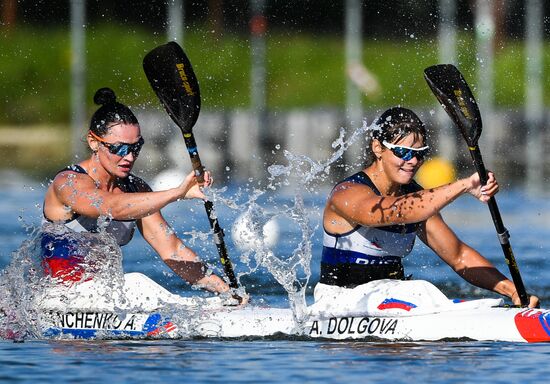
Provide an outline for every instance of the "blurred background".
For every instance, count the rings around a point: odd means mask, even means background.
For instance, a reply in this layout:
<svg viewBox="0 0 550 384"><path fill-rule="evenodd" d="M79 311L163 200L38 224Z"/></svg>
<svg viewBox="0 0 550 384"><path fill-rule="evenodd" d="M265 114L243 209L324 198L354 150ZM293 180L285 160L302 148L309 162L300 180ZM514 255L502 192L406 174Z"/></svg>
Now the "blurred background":
<svg viewBox="0 0 550 384"><path fill-rule="evenodd" d="M191 169L179 130L170 121L147 82L142 69L142 59L149 50L172 39L180 43L190 57L201 87L203 109L194 130L204 165L231 182L262 182L268 177L267 166L284 161L284 150L319 161L329 158L342 127L350 134L366 121L369 125L382 111L397 104L415 110L428 125L434 160L429 170L433 177L463 175L473 170L465 144L425 83L423 68L438 63L455 63L467 79L481 108L484 130L480 143L487 167L497 171L502 185L520 186L537 195L543 191L548 177L547 130L550 75L547 69L550 56L548 21L550 2L539 0L420 0L416 1L352 0L199 0L97 1L71 0L1 0L0 37L0 183L13 183L27 179L46 181L58 169L87 155L83 141L94 107L92 99L97 88L108 86L115 90L120 101L130 106L139 118L147 144L135 168L149 179L169 169ZM345 163L361 167L363 141L345 153ZM350 169L335 167L330 184Z"/></svg>

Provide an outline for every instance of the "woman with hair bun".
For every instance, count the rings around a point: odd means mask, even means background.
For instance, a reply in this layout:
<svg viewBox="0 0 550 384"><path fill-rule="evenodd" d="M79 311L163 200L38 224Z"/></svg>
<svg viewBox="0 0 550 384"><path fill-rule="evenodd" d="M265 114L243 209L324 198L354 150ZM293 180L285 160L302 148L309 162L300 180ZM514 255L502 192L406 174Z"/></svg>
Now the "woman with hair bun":
<svg viewBox="0 0 550 384"><path fill-rule="evenodd" d="M206 265L200 261L194 251L183 244L162 216L160 209L180 199L206 199L192 171L178 187L162 191L154 191L141 179L130 173L144 143L137 118L127 106L118 102L115 94L110 88L101 88L95 93L94 102L100 106L92 117L86 139L92 155L78 164L71 165L57 173L45 196L43 212L45 222L60 223L74 232L98 232L102 230L112 235L120 247L131 241L136 225L146 240L172 270L189 283L216 293L225 293L230 291L228 284L215 274L209 273ZM94 266L84 261L86 255L72 241L45 233L42 238L42 265L46 274L62 285L73 285L94 280ZM126 274L125 285L135 284L152 295L156 291L160 297L157 301L167 302L176 301L179 296L173 295L142 274ZM212 181L210 174L206 171L204 186L210 186Z"/></svg>
<svg viewBox="0 0 550 384"><path fill-rule="evenodd" d="M333 189L325 206L323 218L324 231L320 281L314 291L316 306L350 312L367 310L371 314L390 311L428 312L456 305L433 285L425 281L407 279L401 259L411 252L417 236L460 276L470 283L508 297L515 304L521 304L514 284L501 273L485 258L475 250L460 240L444 221L439 212L461 195L468 194L485 203L498 192L499 186L491 171L486 185L482 185L477 174L428 191L412 180L427 154L426 131L424 124L414 112L406 108L396 107L387 110L377 119L369 131L371 135L366 153L368 162L364 169L338 183ZM530 307L538 306L538 297L530 296ZM494 305L495 301L489 301L487 305Z"/></svg>

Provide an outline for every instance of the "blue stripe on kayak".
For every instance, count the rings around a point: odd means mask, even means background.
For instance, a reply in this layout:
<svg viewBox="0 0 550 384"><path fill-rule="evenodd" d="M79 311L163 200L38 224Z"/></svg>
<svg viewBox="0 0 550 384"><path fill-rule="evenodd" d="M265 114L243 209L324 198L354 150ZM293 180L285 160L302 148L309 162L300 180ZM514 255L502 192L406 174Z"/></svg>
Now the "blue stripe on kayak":
<svg viewBox="0 0 550 384"><path fill-rule="evenodd" d="M169 318L164 318L158 313L153 313L148 317L143 326L142 330L126 330L104 329L83 329L61 328L57 328L53 327L48 329L44 332L44 336L49 337L59 336L61 334L71 335L77 338L89 339L96 337L99 331L112 335L135 336L148 336L150 332L153 332L169 323Z"/></svg>
<svg viewBox="0 0 550 384"><path fill-rule="evenodd" d="M157 313L155 313L150 315L143 326L143 331L148 332L154 331L154 330L158 329L162 320L162 316Z"/></svg>
<svg viewBox="0 0 550 384"><path fill-rule="evenodd" d="M150 333L158 330L170 323L170 319L168 317L164 317L159 313L153 313L148 316L141 330L113 329L90 329L74 328L52 327L43 332L44 336L49 337L54 337L62 334L71 335L77 338L89 339L96 337L98 332L114 335L135 336L148 336Z"/></svg>
<svg viewBox="0 0 550 384"><path fill-rule="evenodd" d="M539 321L544 331L550 336L550 327L549 323L550 317L550 313L544 313L539 317Z"/></svg>
<svg viewBox="0 0 550 384"><path fill-rule="evenodd" d="M49 337L58 336L62 334L65 335L70 335L76 338L85 339L91 339L97 337L98 332L100 332L104 335L131 336L148 336L148 332L144 331L115 330L82 329L53 328L49 328L44 332L44 336Z"/></svg>

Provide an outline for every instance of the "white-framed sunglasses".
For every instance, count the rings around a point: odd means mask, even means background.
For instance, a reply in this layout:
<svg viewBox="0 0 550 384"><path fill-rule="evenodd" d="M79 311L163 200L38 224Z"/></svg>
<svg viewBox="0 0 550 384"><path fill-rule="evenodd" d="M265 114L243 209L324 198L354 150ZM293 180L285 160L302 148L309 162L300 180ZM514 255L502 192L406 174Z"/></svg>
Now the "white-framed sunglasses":
<svg viewBox="0 0 550 384"><path fill-rule="evenodd" d="M386 148L390 149L395 156L405 161L408 161L415 157L420 161L424 159L428 152L430 146L425 146L420 148L416 148L405 146L397 145L387 142L385 139L382 143Z"/></svg>

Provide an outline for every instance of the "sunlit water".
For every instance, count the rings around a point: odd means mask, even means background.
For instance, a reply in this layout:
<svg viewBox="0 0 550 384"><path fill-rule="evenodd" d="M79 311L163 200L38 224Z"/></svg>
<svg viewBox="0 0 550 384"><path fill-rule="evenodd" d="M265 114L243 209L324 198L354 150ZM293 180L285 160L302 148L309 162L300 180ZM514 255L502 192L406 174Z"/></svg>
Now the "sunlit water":
<svg viewBox="0 0 550 384"><path fill-rule="evenodd" d="M0 341L1 381L33 382L47 380L66 382L100 382L104 380L151 382L285 382L342 382L347 381L408 382L413 378L419 382L488 382L545 381L550 371L547 362L550 346L487 342L392 343L384 342L333 342L284 339L268 340L153 340L117 341L111 340L77 341L42 340L26 336L23 342ZM328 190L307 179L312 174L318 179L326 178L325 163L311 163L308 159L288 155L290 166L271 167L272 185L259 191L249 185L234 185L214 192L218 217L225 230L228 249L241 283L250 295L252 304L299 308L311 303L312 286L318 281L321 245L320 217ZM550 299L549 264L550 236L548 236L550 205L546 200L529 198L519 191L508 191L497 196L503 217L512 236L511 241L526 287L541 298L545 307ZM16 274L25 262L29 244L41 220L41 204L45 188L41 185L13 185L0 189L0 268L4 269L3 283L5 288L6 270L16 285L22 282ZM481 252L507 274L506 266L487 208L466 195L444 210L444 217L463 240ZM210 234L202 203L187 201L171 205L162 211L178 234L215 269L220 264ZM426 247L419 243L405 261L406 271L416 278L431 280L451 298L497 297L496 295L472 287L459 278ZM123 249L123 272L142 272L173 292L186 296L207 294L192 289L170 271L140 236L136 235L133 241ZM279 227L278 240L272 248L263 244L261 235L251 239L256 251L244 250L236 246L229 235L233 224L243 212L247 212L252 220L251 231L258 235L268 219L274 219ZM20 298L26 291L21 287L15 296ZM5 290L1 300L12 300Z"/></svg>
<svg viewBox="0 0 550 384"><path fill-rule="evenodd" d="M211 340L95 341L61 341L27 340L22 343L0 341L1 381L16 380L21 382L43 380L95 382L111 377L123 383L132 380L143 382L215 381L272 382L290 381L297 382L340 382L350 380L390 382L404 382L413 377L420 382L506 382L546 380L550 370L547 364L550 352L550 345L535 345L477 342L404 343L307 341L301 340L265 340L243 341ZM505 223L512 234L511 240L526 286L543 299L543 305L549 301L550 283L548 221L550 206L544 199L531 199L517 191L500 193L498 200ZM3 269L9 264L12 255L29 236L33 226L39 224L43 187L20 186L0 190L0 262ZM481 251L505 272L506 268L487 209L469 197L462 197L444 211L444 216L461 238ZM416 277L431 280L452 297L491 297L490 293L472 288L456 276L420 243L406 260L407 270ZM289 306L287 293L263 266L253 268L253 256L243 256L227 235L228 246L238 274L247 274L240 278L255 302L278 306ZM164 213L178 232L214 266L217 262L216 252L208 238L203 239L194 232L208 232L208 225L201 205L192 201L172 205ZM124 250L124 272L141 271L171 290L185 295L198 294L172 275L138 235ZM312 253L310 287L318 280L321 232L315 225L324 202L326 191L304 194L303 203L312 228ZM279 241L272 252L280 258L291 256L302 239L298 223L291 221L281 221ZM292 194L259 198L257 202L263 209L296 205ZM219 203L218 214L228 233L238 213ZM238 186L226 190L222 195L235 196L240 192ZM305 283L303 273L298 273L298 279ZM309 288L306 297L311 302Z"/></svg>

